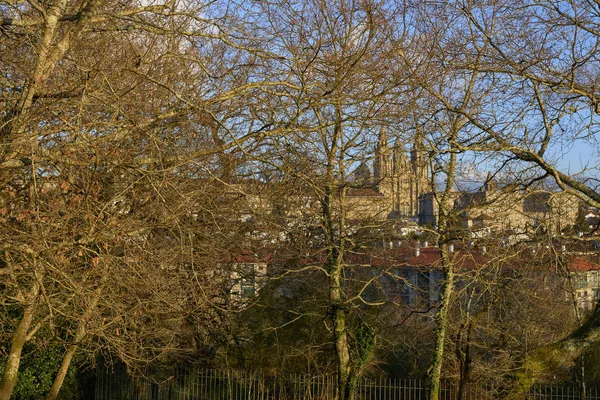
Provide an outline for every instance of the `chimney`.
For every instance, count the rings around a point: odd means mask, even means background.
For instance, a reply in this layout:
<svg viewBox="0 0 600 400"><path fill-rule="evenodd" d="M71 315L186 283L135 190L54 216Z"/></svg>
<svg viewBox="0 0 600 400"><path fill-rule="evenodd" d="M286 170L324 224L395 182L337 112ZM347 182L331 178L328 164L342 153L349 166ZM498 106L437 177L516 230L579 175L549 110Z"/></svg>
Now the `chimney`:
<svg viewBox="0 0 600 400"><path fill-rule="evenodd" d="M487 251L487 250L486 246L482 246L481 249L481 254L485 255Z"/></svg>
<svg viewBox="0 0 600 400"><path fill-rule="evenodd" d="M420 246L418 242L417 241L415 249L415 253L414 253L416 257L420 256Z"/></svg>
<svg viewBox="0 0 600 400"><path fill-rule="evenodd" d="M448 247L448 251L449 253L453 253L454 251L454 244L449 244Z"/></svg>
<svg viewBox="0 0 600 400"><path fill-rule="evenodd" d="M428 247L428 242L426 241L423 242L423 247L426 248L424 247Z"/></svg>

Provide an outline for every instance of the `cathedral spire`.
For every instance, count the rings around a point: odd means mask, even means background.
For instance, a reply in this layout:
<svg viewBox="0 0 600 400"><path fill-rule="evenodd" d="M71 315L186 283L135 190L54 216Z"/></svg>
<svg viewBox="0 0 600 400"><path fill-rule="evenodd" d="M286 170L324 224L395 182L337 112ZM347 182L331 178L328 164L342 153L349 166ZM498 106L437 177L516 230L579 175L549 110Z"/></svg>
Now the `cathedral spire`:
<svg viewBox="0 0 600 400"><path fill-rule="evenodd" d="M492 192L496 190L496 183L494 177L491 172L488 171L488 172L484 185L484 191L487 192Z"/></svg>
<svg viewBox="0 0 600 400"><path fill-rule="evenodd" d="M389 146L386 130L382 127L380 131L375 151L375 155L373 173L374 184L378 191L382 193L389 191L389 181L392 175L392 167L391 152Z"/></svg>
<svg viewBox="0 0 600 400"><path fill-rule="evenodd" d="M422 135L417 131L414 137L413 145L411 151L411 186L410 213L413 215L418 215L420 211L419 200L420 196L431 191L431 187L429 169L429 162L426 147Z"/></svg>

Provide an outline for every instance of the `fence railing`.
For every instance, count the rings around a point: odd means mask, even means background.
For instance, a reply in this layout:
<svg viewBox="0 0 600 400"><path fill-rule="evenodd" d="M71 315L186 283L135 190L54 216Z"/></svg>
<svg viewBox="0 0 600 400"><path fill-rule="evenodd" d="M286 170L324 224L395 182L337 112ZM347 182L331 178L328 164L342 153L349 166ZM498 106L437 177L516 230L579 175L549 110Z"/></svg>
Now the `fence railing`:
<svg viewBox="0 0 600 400"><path fill-rule="evenodd" d="M210 369L188 370L179 369L172 374L164 377L159 381L138 377L132 377L122 373L99 372L96 379L95 392L95 400L334 400L336 391L336 379L334 375L320 376L298 375L266 375L261 373L229 370L214 370ZM357 400L428 400L429 393L426 380L412 379L360 379L357 384ZM600 400L600 394L597 388L588 388L584 398L576 386L539 386L517 396L521 400ZM470 384L465 387L463 400L482 400L503 399L508 394L499 389ZM453 382L443 381L439 400L458 400L458 387Z"/></svg>

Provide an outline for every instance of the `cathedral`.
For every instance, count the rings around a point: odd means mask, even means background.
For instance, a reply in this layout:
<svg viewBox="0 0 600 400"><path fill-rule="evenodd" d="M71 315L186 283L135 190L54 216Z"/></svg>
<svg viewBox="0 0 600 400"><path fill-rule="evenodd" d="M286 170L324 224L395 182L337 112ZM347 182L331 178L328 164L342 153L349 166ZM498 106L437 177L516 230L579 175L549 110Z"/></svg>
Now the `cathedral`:
<svg viewBox="0 0 600 400"><path fill-rule="evenodd" d="M423 225L436 226L438 216L438 199L432 185L428 153L422 139L417 136L413 141L410 152L406 151L404 144L397 141L391 145L385 130L381 129L372 159L372 173L366 161L361 164L354 173L354 185L348 192L349 218L355 220L379 220L392 219L410 221ZM451 194L454 211L465 229L490 233L494 231L507 231L523 233L546 231L559 233L574 222L579 206L577 198L567 193L531 188L524 191L512 184L497 185L490 172L488 177L478 190L470 191L453 190Z"/></svg>
<svg viewBox="0 0 600 400"><path fill-rule="evenodd" d="M420 213L419 204L419 196L431 192L431 186L428 160L425 147L418 137L414 142L409 156L401 143L390 144L385 129L381 129L373 157L373 172L372 177L368 165L364 161L355 172L356 189L349 193L357 207L376 213L371 217L386 218L406 218L416 222Z"/></svg>

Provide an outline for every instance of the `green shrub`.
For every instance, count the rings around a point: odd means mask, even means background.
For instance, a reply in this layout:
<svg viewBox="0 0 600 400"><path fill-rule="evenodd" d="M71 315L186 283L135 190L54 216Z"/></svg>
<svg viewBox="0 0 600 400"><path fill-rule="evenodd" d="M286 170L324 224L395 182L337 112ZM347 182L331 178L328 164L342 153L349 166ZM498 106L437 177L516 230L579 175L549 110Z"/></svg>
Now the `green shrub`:
<svg viewBox="0 0 600 400"><path fill-rule="evenodd" d="M45 349L37 348L31 345L26 345L23 350L22 358L19 370L18 380L14 390L12 398L19 400L34 400L45 398L52 385L55 376L61 363L64 352L64 348L60 346L49 347ZM76 400L81 398L81 391L78 383L76 363L72 362L61 389L59 398L64 399L72 399ZM4 365L0 365L0 373L4 373Z"/></svg>

